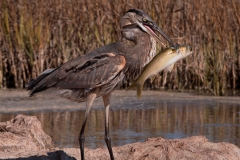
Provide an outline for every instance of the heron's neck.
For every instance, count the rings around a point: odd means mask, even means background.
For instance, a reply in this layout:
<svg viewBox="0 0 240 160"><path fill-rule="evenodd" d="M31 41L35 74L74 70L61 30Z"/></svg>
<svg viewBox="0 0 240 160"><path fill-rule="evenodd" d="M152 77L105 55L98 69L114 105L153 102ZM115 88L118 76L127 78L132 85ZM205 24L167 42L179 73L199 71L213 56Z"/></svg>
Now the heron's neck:
<svg viewBox="0 0 240 160"><path fill-rule="evenodd" d="M151 46L149 51L146 57L146 59L144 65L144 66L150 62L155 55L156 53L156 40L152 37L150 37L150 46Z"/></svg>
<svg viewBox="0 0 240 160"><path fill-rule="evenodd" d="M138 57L139 58L137 58L141 66L142 67L143 67L150 62L155 55L156 53L156 40L152 37L150 37L147 33L146 35L139 38L136 44L135 49L139 51L137 52L136 53Z"/></svg>
<svg viewBox="0 0 240 160"><path fill-rule="evenodd" d="M139 37L135 44L136 45L131 45L126 48L129 48L125 50L126 55L124 56L126 59L127 63L125 68L123 71L125 74L125 81L133 81L137 79L140 75L142 71L144 66L150 62L154 56L156 51L156 43L155 39L150 37L149 35L145 34L145 36L143 36Z"/></svg>

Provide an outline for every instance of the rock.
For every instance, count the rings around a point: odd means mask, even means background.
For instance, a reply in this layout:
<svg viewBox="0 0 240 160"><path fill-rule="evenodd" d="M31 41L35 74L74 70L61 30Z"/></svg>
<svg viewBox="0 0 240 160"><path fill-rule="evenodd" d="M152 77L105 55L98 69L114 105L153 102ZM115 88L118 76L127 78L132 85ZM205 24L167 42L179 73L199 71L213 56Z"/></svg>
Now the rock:
<svg viewBox="0 0 240 160"><path fill-rule="evenodd" d="M150 138L145 141L145 142L129 144L119 147L113 147L113 152L116 160L151 160L155 159L160 160L190 160L194 159L203 160L207 159L210 160L218 160L223 159L240 160L240 149L236 146L232 144L223 142L217 143L208 142L207 138L203 136L195 136L191 137L178 139ZM67 160L80 159L80 153L78 148L66 148L60 149L54 146L50 137L44 133L39 122L35 116L29 116L19 115L10 121L0 123L0 158L5 159L9 158L14 159L22 157L21 159L48 160L52 159L61 160ZM106 148L98 148L96 149L85 149L85 156L86 160L103 160L110 159Z"/></svg>
<svg viewBox="0 0 240 160"><path fill-rule="evenodd" d="M51 137L44 133L41 127L41 124L35 116L31 116L19 115L10 121L0 123L0 157L3 158L15 158L20 156L22 157L34 155L37 155L43 151L51 150L51 148L55 148L52 142L52 141Z"/></svg>

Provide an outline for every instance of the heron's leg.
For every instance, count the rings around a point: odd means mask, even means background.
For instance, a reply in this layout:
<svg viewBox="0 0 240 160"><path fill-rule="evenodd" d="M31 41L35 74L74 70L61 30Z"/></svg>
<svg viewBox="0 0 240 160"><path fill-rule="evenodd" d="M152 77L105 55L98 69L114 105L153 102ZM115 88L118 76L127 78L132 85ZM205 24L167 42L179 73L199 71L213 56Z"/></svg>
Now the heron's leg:
<svg viewBox="0 0 240 160"><path fill-rule="evenodd" d="M110 102L111 94L109 94L111 93L107 94L103 96L102 95L103 99L105 108L105 140L110 156L111 160L114 160L114 158L111 145L111 140L109 136L109 112Z"/></svg>
<svg viewBox="0 0 240 160"><path fill-rule="evenodd" d="M84 139L85 141L84 132L86 123L88 115L89 112L92 104L95 98L96 98L96 94L94 93L90 93L87 97L86 104L86 108L84 121L83 121L81 129L79 135L79 143L80 147L81 159L84 160Z"/></svg>

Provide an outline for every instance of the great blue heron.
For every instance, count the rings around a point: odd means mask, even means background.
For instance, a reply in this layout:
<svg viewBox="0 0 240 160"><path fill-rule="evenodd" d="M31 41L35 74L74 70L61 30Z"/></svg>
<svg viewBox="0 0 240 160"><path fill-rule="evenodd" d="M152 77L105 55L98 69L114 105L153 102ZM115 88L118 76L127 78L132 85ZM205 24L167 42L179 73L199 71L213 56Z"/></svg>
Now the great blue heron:
<svg viewBox="0 0 240 160"><path fill-rule="evenodd" d="M84 160L84 131L89 111L95 98L102 96L105 108L105 139L111 160L115 159L114 158L111 145L111 140L109 136L109 110L111 93L117 88L127 81L134 81L141 73L143 68L153 57L156 51L156 40L163 44L160 38L156 34L156 32L160 33L164 38L174 46L174 43L166 36L152 19L144 11L136 9L130 9L121 17L120 24L122 36L127 40L125 41L112 43L94 50L82 56L80 56L67 62L55 69L48 69L35 79L30 80L26 87L30 92L30 96L36 93L52 87L58 88L61 96L73 100L80 102L86 101L86 109L85 116L79 135L79 142L81 155L81 159Z"/></svg>

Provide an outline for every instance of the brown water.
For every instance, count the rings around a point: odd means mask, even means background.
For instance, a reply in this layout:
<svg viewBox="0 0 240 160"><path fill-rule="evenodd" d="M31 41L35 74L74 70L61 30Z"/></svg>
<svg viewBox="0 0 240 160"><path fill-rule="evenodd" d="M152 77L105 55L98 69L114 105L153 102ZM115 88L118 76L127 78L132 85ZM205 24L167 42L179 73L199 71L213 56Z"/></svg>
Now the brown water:
<svg viewBox="0 0 240 160"><path fill-rule="evenodd" d="M218 97L200 96L195 94L187 93L156 92L152 91L145 91L141 100L136 99L134 91L127 92L123 91L118 91L113 94L110 116L110 132L113 146L119 146L130 143L137 142L141 142L150 137L176 138L180 138L198 135L203 135L213 142L229 142L235 144L240 147L240 97ZM40 95L34 98L27 98L27 94L22 91L0 91L0 121L6 121L11 119L20 113L30 115L36 115L41 122L43 129L47 134L51 136L57 147L78 147L78 143L77 138L84 115L84 103L80 104L63 99L56 98L51 95L45 96ZM85 143L86 147L90 148L105 147L104 136L104 109L100 98L96 100L89 115L85 133L86 138Z"/></svg>

